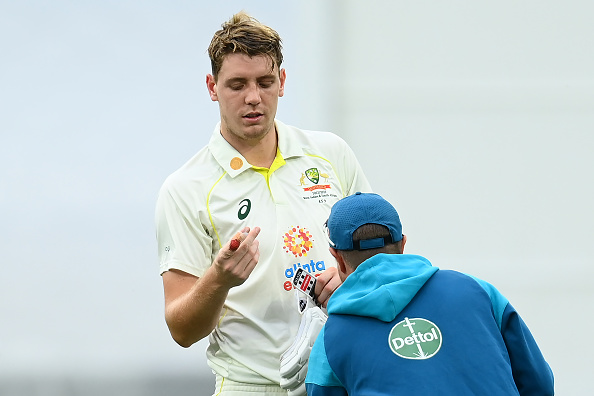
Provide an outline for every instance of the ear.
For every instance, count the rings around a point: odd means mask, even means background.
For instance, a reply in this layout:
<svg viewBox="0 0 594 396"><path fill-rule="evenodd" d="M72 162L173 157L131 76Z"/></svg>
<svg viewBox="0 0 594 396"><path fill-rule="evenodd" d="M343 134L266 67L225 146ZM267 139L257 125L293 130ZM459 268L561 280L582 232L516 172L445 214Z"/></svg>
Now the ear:
<svg viewBox="0 0 594 396"><path fill-rule="evenodd" d="M279 95L277 96L281 97L284 96L284 90L286 78L286 71L283 67L280 71L280 80Z"/></svg>
<svg viewBox="0 0 594 396"><path fill-rule="evenodd" d="M211 74L207 74L206 79L207 90L208 90L210 97L212 101L218 101L217 89L217 85L214 76Z"/></svg>
<svg viewBox="0 0 594 396"><path fill-rule="evenodd" d="M403 237L401 245L401 253L404 253L404 249L407 239L406 235L403 234Z"/></svg>
<svg viewBox="0 0 594 396"><path fill-rule="evenodd" d="M347 274L347 269L346 264L343 258L335 248L329 247L330 253L334 256L336 260L338 265L338 269L341 274ZM342 280L342 275L341 278Z"/></svg>

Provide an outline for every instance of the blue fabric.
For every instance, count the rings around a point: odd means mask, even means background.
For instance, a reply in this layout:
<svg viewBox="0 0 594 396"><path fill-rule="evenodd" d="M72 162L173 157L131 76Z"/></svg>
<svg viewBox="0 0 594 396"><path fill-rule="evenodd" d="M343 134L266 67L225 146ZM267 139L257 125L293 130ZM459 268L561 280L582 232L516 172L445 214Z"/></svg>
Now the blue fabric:
<svg viewBox="0 0 594 396"><path fill-rule="evenodd" d="M313 367L317 368L314 370L309 370L307 375L310 380L314 382L318 381L323 383L327 386L343 387L343 385L333 372L326 355L325 350L325 343L324 328L322 328L312 348L309 358L308 368Z"/></svg>
<svg viewBox="0 0 594 396"><path fill-rule="evenodd" d="M410 301L426 282L439 269L432 266L428 260L420 256L412 255L378 254L363 262L359 266L332 295L327 306L329 314L348 314L368 316L389 323Z"/></svg>
<svg viewBox="0 0 594 396"><path fill-rule="evenodd" d="M353 233L362 225L371 223L386 226L390 232L391 238L391 242L396 242L402 240L403 236L402 231L402 226L396 209L387 201L379 195L374 193L365 193L357 192L354 194L346 197L340 200L333 205L327 223L331 245L337 249L342 250L359 250L371 248L363 240L357 247L353 240ZM384 246L383 239L381 244L373 247Z"/></svg>
<svg viewBox="0 0 594 396"><path fill-rule="evenodd" d="M481 286L489 296L491 300L495 318L499 328L501 331L502 325L502 319L504 311L508 305L509 301L502 295L499 292L495 287L487 282L477 278L471 275L466 275L471 277L481 285Z"/></svg>
<svg viewBox="0 0 594 396"><path fill-rule="evenodd" d="M488 395L492 396L527 395L553 395L553 378L552 373L528 329L512 306L494 287L486 282L455 271L439 270L422 257L409 255L378 255L363 263L356 270L331 297L328 307L329 318L312 351L306 382L308 395L392 395L396 394L419 395ZM435 354L425 359L405 358L394 352L390 345L390 333L401 321L424 319L434 324L440 330L441 346Z"/></svg>
<svg viewBox="0 0 594 396"><path fill-rule="evenodd" d="M512 365L512 370L515 381L521 395L535 396L548 394L549 390L553 389L554 385L554 379L552 370L542 355L534 339L522 319L512 306L509 303L503 314L502 321L502 334L508 350Z"/></svg>

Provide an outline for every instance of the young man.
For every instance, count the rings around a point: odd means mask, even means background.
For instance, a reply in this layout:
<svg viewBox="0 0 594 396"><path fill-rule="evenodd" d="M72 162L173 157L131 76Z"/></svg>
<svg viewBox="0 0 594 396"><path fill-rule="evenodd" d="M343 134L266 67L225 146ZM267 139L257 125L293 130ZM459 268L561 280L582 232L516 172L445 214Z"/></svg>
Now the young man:
<svg viewBox="0 0 594 396"><path fill-rule="evenodd" d="M156 211L158 250L164 289L166 322L175 341L186 348L208 335L207 360L216 375L216 395L288 393L280 387L279 358L295 339L301 320L293 292L292 278L299 267L318 276L315 291L318 302L324 306L332 293L340 284L335 261L326 247L323 224L334 202L359 190L369 191L370 187L352 151L343 140L331 133L304 131L275 120L278 98L284 95L286 72L282 67L281 40L277 32L244 13L237 13L216 32L209 47L212 71L205 79L210 98L219 103L220 121L215 127L210 142L183 166L166 179L159 194Z"/></svg>
<svg viewBox="0 0 594 396"><path fill-rule="evenodd" d="M356 194L343 199L334 205L327 223L332 253L337 258L339 275L344 282L328 302L328 318L311 351L306 384L308 396L369 395L486 395L495 396L523 395L545 396L554 394L552 372L527 327L510 303L491 284L458 272L438 269L422 256L402 254L406 241L398 214L392 205L376 194Z"/></svg>

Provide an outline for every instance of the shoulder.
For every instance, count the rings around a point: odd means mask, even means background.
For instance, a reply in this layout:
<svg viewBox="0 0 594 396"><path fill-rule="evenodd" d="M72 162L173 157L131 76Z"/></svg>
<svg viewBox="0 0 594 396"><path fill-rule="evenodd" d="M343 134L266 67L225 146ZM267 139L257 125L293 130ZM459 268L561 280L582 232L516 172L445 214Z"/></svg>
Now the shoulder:
<svg viewBox="0 0 594 396"><path fill-rule="evenodd" d="M277 120L276 123L279 135L279 146L286 151L291 151L292 155L294 149L301 149L304 154L315 155L320 155L338 153L342 152L349 147L345 140L333 132L303 129L293 126L285 124Z"/></svg>
<svg viewBox="0 0 594 396"><path fill-rule="evenodd" d="M164 180L160 189L160 195L167 194L175 196L182 195L189 191L200 191L208 187L213 181L217 179L225 172L214 158L208 146L205 146L180 167L169 175Z"/></svg>
<svg viewBox="0 0 594 396"><path fill-rule="evenodd" d="M473 300L476 304L480 301L487 303L490 299L491 295L480 280L470 275L456 271L440 269L429 279L423 288L424 292L434 294L441 295L445 298L452 300L468 301Z"/></svg>
<svg viewBox="0 0 594 396"><path fill-rule="evenodd" d="M483 300L491 306L499 328L501 328L502 318L504 312L509 303L508 299L504 295L500 293L498 289L490 283L472 275L450 270L440 270L434 275L438 275L434 280L440 280L439 287L445 288L444 291L449 290L455 290L457 295L461 298L473 301Z"/></svg>

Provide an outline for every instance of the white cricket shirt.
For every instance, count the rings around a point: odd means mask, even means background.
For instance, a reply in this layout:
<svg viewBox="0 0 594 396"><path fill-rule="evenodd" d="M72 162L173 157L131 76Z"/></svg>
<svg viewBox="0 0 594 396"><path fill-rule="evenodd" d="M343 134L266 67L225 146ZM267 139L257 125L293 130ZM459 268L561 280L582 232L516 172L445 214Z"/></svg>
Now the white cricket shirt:
<svg viewBox="0 0 594 396"><path fill-rule="evenodd" d="M244 227L262 227L259 236L260 260L245 283L230 290L218 325L209 337L208 362L215 372L234 381L259 384L280 383L279 357L290 345L297 332L300 320L291 280L297 268L301 267L315 275L336 264L329 251L324 226L332 205L338 200L357 191L370 192L370 187L351 149L339 136L326 132L303 131L275 120L278 139L277 157L270 170L253 168L220 134L220 123L216 126L209 144L165 180L158 197L156 212L157 239L161 273L171 269L176 269L201 277L212 263L220 248Z"/></svg>

